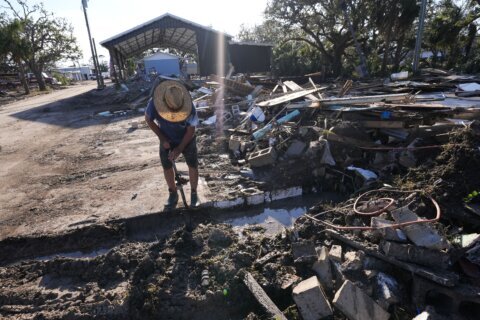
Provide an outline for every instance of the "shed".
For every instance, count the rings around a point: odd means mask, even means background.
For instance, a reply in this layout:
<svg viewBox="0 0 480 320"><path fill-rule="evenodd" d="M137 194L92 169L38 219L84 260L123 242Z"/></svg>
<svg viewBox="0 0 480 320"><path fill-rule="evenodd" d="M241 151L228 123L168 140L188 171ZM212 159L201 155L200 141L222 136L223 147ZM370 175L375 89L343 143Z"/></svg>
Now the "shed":
<svg viewBox="0 0 480 320"><path fill-rule="evenodd" d="M194 54L198 65L198 73L203 76L214 74L225 74L228 70L228 65L231 61L230 52L232 36L195 23L168 13L146 22L101 42L101 45L108 49L115 70L126 70L126 59L138 55L150 48L174 48L186 53ZM256 47L254 43L247 46L243 45L235 53L245 55L236 61L241 62L238 67L234 65L237 72L258 72L270 69L271 46L260 45L261 48ZM123 72L119 72L120 80L123 76ZM264 55L259 58L259 54ZM259 61L263 62L260 66Z"/></svg>
<svg viewBox="0 0 480 320"><path fill-rule="evenodd" d="M174 55L162 52L158 52L148 57L144 58L144 65L146 74L153 72L163 75L180 75L180 70L179 57Z"/></svg>

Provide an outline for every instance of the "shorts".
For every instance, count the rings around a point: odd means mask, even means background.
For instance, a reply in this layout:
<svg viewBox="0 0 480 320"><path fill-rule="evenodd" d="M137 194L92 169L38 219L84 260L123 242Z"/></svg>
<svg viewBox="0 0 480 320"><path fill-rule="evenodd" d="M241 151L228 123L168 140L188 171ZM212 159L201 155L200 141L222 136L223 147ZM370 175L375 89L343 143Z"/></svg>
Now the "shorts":
<svg viewBox="0 0 480 320"><path fill-rule="evenodd" d="M185 148L182 153L188 166L194 168L198 168L198 159L196 141L196 137L194 137ZM161 162L163 169L167 170L172 168L173 164L168 158L169 150L164 149L163 145L160 142L160 149L159 153ZM170 146L173 148L176 146L172 145Z"/></svg>

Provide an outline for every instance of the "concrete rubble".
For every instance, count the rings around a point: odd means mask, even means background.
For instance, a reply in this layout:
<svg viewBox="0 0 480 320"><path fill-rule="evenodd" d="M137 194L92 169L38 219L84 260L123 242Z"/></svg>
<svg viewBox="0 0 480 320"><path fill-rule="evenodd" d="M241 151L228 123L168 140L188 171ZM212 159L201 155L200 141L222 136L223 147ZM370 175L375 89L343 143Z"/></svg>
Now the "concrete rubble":
<svg viewBox="0 0 480 320"><path fill-rule="evenodd" d="M53 240L36 238L0 240L0 316L5 319L26 318L92 318L92 314L105 318L136 319L154 318L161 314L166 319L207 319L244 318L385 320L390 319L436 319L437 313L452 319L475 319L480 311L480 240L477 233L480 227L480 216L473 212L479 203L480 159L480 109L475 101L455 98L452 90L467 80L450 80L447 75L427 72L412 81L388 82L373 80L320 83L306 77L291 79L249 78L245 75L213 76L186 82L200 118L197 134L200 173L210 194L200 211L167 217L179 222L176 228L158 237L156 233L146 241L131 240L137 225L127 219L112 222L114 236L107 253L92 257L54 257L47 260L34 260L40 253L51 254L77 250L74 244L82 239L83 228ZM249 226L238 229L218 222L217 214L233 214L246 208L268 206L280 201L288 208L290 198L315 197L315 204L299 214L287 213L289 225L276 235L265 234L265 227ZM93 95L99 104L112 100L123 105L123 110L106 110L108 117L96 113L105 121L142 113L154 82L132 79L126 82L127 90L109 90ZM327 192L340 196L334 201L320 199ZM56 292L63 282L68 284L69 292ZM445 92L442 97L430 92L433 88ZM278 218L274 213L267 213L270 222Z"/></svg>

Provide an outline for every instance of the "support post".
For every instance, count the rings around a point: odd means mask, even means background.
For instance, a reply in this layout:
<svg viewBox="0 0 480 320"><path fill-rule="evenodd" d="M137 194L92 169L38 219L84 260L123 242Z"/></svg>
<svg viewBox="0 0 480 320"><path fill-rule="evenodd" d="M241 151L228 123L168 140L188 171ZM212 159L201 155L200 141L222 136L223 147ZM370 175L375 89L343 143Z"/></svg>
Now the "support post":
<svg viewBox="0 0 480 320"><path fill-rule="evenodd" d="M413 65L413 72L414 74L418 72L419 62L421 50L421 46L424 27L425 14L426 10L427 0L422 0L420 11L419 22L417 32L415 47Z"/></svg>

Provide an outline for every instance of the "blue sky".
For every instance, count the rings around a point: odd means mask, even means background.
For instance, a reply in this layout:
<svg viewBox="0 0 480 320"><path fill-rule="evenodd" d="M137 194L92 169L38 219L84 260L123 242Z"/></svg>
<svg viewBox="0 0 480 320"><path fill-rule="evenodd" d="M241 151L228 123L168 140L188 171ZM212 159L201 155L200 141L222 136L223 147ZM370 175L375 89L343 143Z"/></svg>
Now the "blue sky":
<svg viewBox="0 0 480 320"><path fill-rule="evenodd" d="M160 0L156 1L142 0L89 0L88 5L88 13L92 35L97 45L98 55L108 55L107 51L100 46L99 42L140 24L159 16L167 12L203 25L209 26L217 30L236 36L242 23L250 27L263 21L263 12L266 6L267 0L243 0L239 1L225 0L180 0L174 1ZM88 37L81 5L81 0L44 0L45 7L59 17L67 18L73 25L78 42L84 54L83 61L87 61L91 56L88 41ZM35 0L29 0L30 3L35 3Z"/></svg>

